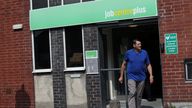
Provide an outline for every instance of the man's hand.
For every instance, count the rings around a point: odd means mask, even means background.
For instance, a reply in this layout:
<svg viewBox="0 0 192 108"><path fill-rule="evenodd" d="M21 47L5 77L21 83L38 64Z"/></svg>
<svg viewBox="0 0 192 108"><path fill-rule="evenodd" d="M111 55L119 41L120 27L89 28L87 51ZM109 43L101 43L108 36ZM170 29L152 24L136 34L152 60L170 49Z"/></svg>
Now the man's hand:
<svg viewBox="0 0 192 108"><path fill-rule="evenodd" d="M123 83L123 77L124 71L126 67L126 61L124 60L121 66L120 72L120 76L119 79L118 79L121 84Z"/></svg>
<svg viewBox="0 0 192 108"><path fill-rule="evenodd" d="M152 84L154 81L152 71L152 67L150 63L147 67L147 69L149 73L150 76L149 77L150 84Z"/></svg>
<svg viewBox="0 0 192 108"><path fill-rule="evenodd" d="M149 80L150 80L150 84L152 84L154 81L153 77L154 76L150 75Z"/></svg>
<svg viewBox="0 0 192 108"><path fill-rule="evenodd" d="M119 79L118 79L121 84L123 83L123 77L119 77Z"/></svg>

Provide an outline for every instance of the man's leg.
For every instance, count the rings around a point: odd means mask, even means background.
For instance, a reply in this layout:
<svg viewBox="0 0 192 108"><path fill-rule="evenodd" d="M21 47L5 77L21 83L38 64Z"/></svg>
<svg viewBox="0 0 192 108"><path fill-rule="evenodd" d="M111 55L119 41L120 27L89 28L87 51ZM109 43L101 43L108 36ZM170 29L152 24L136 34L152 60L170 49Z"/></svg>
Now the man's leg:
<svg viewBox="0 0 192 108"><path fill-rule="evenodd" d="M133 80L128 80L128 88L129 92L128 99L129 108L136 108L135 97L136 99L136 82Z"/></svg>
<svg viewBox="0 0 192 108"><path fill-rule="evenodd" d="M137 91L136 104L137 107L135 108L141 108L141 103L143 91L145 83L145 81L138 81L137 84Z"/></svg>

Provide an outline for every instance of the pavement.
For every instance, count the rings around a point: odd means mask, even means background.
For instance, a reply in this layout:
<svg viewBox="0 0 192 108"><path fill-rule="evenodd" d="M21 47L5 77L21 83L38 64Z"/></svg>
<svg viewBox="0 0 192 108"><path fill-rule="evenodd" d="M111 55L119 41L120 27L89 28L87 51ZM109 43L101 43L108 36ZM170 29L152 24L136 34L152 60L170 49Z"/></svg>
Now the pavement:
<svg viewBox="0 0 192 108"><path fill-rule="evenodd" d="M147 101L146 99L142 99L142 107L140 108L163 108L162 101L162 99L156 99L156 101ZM120 102L121 108L126 108L126 101L124 100L120 100Z"/></svg>

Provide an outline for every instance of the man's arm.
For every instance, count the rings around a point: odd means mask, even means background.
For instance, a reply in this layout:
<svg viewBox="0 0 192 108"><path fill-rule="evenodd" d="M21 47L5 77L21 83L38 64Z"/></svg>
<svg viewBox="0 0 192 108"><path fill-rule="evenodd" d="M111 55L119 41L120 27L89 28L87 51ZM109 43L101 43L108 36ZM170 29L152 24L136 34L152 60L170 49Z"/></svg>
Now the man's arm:
<svg viewBox="0 0 192 108"><path fill-rule="evenodd" d="M126 67L126 61L124 60L121 66L120 73L119 82L122 83L123 83L123 77L124 71Z"/></svg>
<svg viewBox="0 0 192 108"><path fill-rule="evenodd" d="M147 67L148 73L149 71L149 76L150 84L152 84L154 80L153 78L152 67L150 63Z"/></svg>

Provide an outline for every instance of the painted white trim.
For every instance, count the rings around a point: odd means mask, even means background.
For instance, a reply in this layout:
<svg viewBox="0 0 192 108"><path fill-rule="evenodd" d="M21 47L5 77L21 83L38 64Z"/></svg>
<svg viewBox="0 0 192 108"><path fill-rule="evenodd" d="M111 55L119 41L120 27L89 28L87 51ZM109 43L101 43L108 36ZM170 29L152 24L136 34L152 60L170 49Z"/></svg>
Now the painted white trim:
<svg viewBox="0 0 192 108"><path fill-rule="evenodd" d="M192 81L188 81L190 80L186 81L184 82L186 83L192 83Z"/></svg>
<svg viewBox="0 0 192 108"><path fill-rule="evenodd" d="M35 70L31 73L48 73L52 72L52 69L38 69L36 70Z"/></svg>
<svg viewBox="0 0 192 108"><path fill-rule="evenodd" d="M50 8L49 3L50 5L49 0L47 0L47 6L49 9L49 6Z"/></svg>
<svg viewBox="0 0 192 108"><path fill-rule="evenodd" d="M32 0L30 0L30 10L32 10Z"/></svg>
<svg viewBox="0 0 192 108"><path fill-rule="evenodd" d="M34 51L35 53L34 46L34 36L32 31L31 34L32 38L31 36L32 40L32 63L33 67L32 65L34 71L35 69L35 56Z"/></svg>
<svg viewBox="0 0 192 108"><path fill-rule="evenodd" d="M85 70L85 68L83 67L72 67L64 69L64 71L78 71Z"/></svg>
<svg viewBox="0 0 192 108"><path fill-rule="evenodd" d="M85 71L85 48L84 35L84 28L85 27L81 26L82 32L82 44L83 56L83 67Z"/></svg>
<svg viewBox="0 0 192 108"><path fill-rule="evenodd" d="M187 62L185 65L185 77L188 82L188 77L187 72L188 74L187 67Z"/></svg>
<svg viewBox="0 0 192 108"><path fill-rule="evenodd" d="M61 5L64 5L64 0L61 0Z"/></svg>
<svg viewBox="0 0 192 108"><path fill-rule="evenodd" d="M52 46L51 48L52 44L51 39L52 41L51 36L51 30L49 28L49 43L50 55L50 68L52 71Z"/></svg>
<svg viewBox="0 0 192 108"><path fill-rule="evenodd" d="M65 45L66 41L65 43L66 39L65 34L65 30L63 27L63 37L64 51L64 71L78 71L85 70L85 55L84 51L85 53L84 48L84 33L83 26L81 26L82 34L82 43L83 57L83 66L81 67L67 67L67 61L66 57L67 59L66 52L66 43Z"/></svg>
<svg viewBox="0 0 192 108"><path fill-rule="evenodd" d="M63 27L63 39L64 51L64 72L66 69L67 65L66 61L67 63L66 58L66 51L65 38L65 29Z"/></svg>

